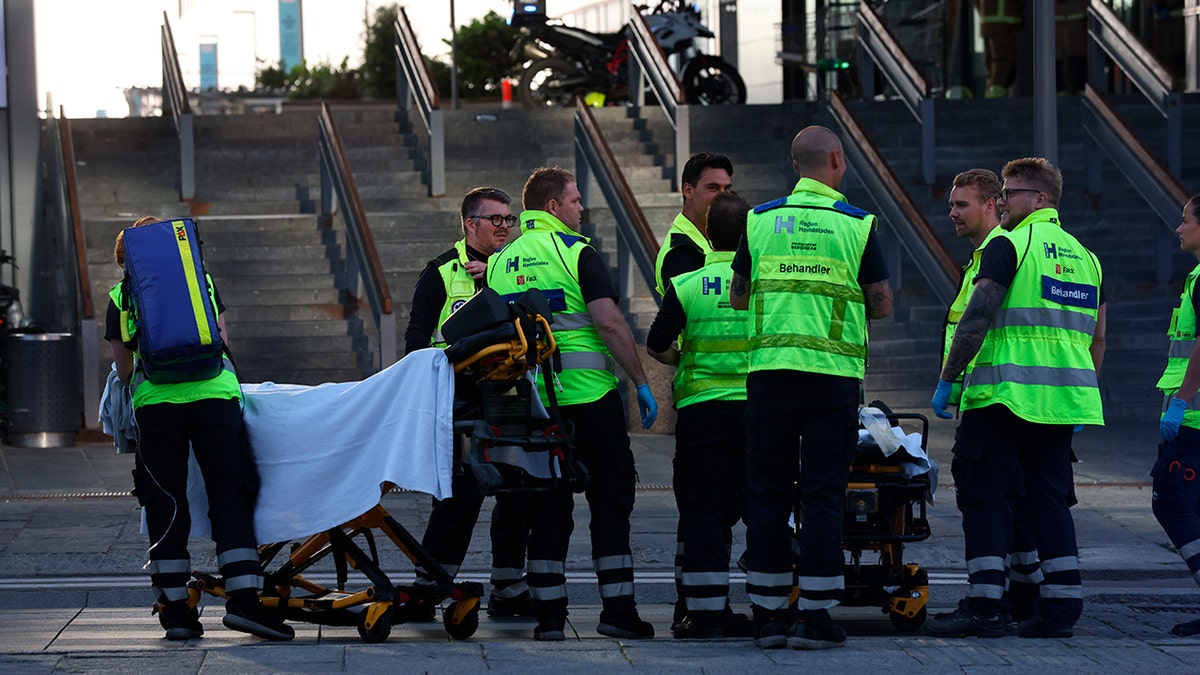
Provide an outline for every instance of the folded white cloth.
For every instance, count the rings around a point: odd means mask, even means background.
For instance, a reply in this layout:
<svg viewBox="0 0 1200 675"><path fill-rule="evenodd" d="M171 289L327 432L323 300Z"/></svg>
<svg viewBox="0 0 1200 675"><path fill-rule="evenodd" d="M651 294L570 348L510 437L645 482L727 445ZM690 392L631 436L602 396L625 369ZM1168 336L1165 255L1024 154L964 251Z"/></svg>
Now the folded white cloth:
<svg viewBox="0 0 1200 675"><path fill-rule="evenodd" d="M98 413L103 432L113 437L118 455L132 452L137 435L131 402L131 396L127 385L119 379L115 364L113 362L101 397Z"/></svg>
<svg viewBox="0 0 1200 675"><path fill-rule="evenodd" d="M361 515L379 503L383 482L445 498L451 497L454 369L440 349L414 351L394 365L362 381L316 385L243 384L245 422L251 440L261 482L255 516L255 532L260 544L304 537L332 528ZM189 497L193 537L208 537L210 532L203 486L195 463L189 465Z"/></svg>

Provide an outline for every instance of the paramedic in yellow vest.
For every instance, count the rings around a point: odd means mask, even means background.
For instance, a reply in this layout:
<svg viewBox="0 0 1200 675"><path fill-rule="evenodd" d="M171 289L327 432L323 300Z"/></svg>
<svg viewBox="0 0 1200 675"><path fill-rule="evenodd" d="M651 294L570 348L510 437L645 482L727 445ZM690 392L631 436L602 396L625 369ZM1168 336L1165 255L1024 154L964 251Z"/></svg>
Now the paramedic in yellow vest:
<svg viewBox="0 0 1200 675"><path fill-rule="evenodd" d="M272 640L291 640L295 630L262 606L258 594L263 584L253 524L259 478L243 427L240 384L229 365L209 380L160 384L149 382L139 370L137 351L122 340L122 290L120 282L111 289L106 315L104 339L109 342L119 378L131 388L135 423L138 431L134 490L144 510L150 541L148 568L167 640L189 640L204 634L196 607L188 604L188 584L192 574L187 542L191 526L187 495L189 443L204 476L212 535L228 598L223 624L228 628ZM124 231L115 238L114 257L117 265L125 269ZM221 314L224 308L214 288L210 300L217 310L219 330L227 344L228 337ZM161 221L148 216L133 223L133 228ZM136 328L131 324L127 328L136 340Z"/></svg>
<svg viewBox="0 0 1200 675"><path fill-rule="evenodd" d="M573 426L576 454L591 475L586 494L591 513L590 527L593 562L598 581L602 607L597 633L625 639L653 638L653 626L640 618L635 604L633 562L629 538L636 472L613 363L619 364L636 387L643 428L652 426L658 409L646 379L631 332L617 304L618 297L608 269L600 255L579 232L584 209L575 176L559 167L535 169L524 186L520 236L488 260L487 285L510 300L534 287L544 291L553 311L553 330L561 355L561 373L544 368L538 375L538 391L544 401L552 387L564 419ZM561 640L565 616L551 623L540 618L534 636L550 634ZM562 567L542 572L562 575Z"/></svg>
<svg viewBox="0 0 1200 675"><path fill-rule="evenodd" d="M1104 352L1105 316L1101 266L1095 256L1061 227L1056 206L1062 194L1062 174L1042 157L1011 160L1004 168L1000 203L1002 232L985 249L970 300L962 316L932 402L935 412L944 417L954 380L965 371L952 471L955 480L957 504L962 516L969 586L968 599L957 611L932 617L925 625L926 634L942 637L996 637L1008 632L999 607L1005 584L1008 496L1020 473L1033 522L1043 581L1033 617L1019 623L1018 635L1025 638L1070 637L1083 605L1075 532L1069 504L1072 487L1071 446L1074 425L1104 423L1097 378Z"/></svg>
<svg viewBox="0 0 1200 675"><path fill-rule="evenodd" d="M681 212L676 216L657 255L655 270L657 291L660 297L664 296L671 283L671 279L679 274L696 270L705 265L705 258L712 250L706 235L706 214L710 203L716 195L732 190L733 165L727 156L703 152L692 155L684 165L680 181L683 204Z"/></svg>
<svg viewBox="0 0 1200 675"><path fill-rule="evenodd" d="M1200 584L1200 395L1200 351L1197 347L1196 331L1200 294L1197 283L1200 278L1200 264L1187 276L1179 307L1172 314L1168 335L1169 343L1167 366L1157 385L1167 397L1160 423L1161 442L1153 472L1152 506L1156 518L1187 565L1196 582ZM1177 232L1181 249L1200 259L1200 194L1195 194L1185 205ZM1184 638L1200 635L1200 618L1175 625L1170 632Z"/></svg>
<svg viewBox="0 0 1200 675"><path fill-rule="evenodd" d="M999 225L999 214L996 203L1001 186L1000 180L992 171L985 169L970 169L955 176L949 199L950 215L957 237L969 239L974 249L968 262L963 266L959 293L948 308L943 335L942 366L949 351L957 325L968 303L983 252L990 241L1003 232ZM1019 621L1032 617L1041 579L1032 524L1019 479L1011 495L1012 509L1012 542L1007 559L1009 588L1002 603L1013 619ZM958 405L961 394L961 377L954 385L950 400L951 405Z"/></svg>
<svg viewBox="0 0 1200 675"><path fill-rule="evenodd" d="M517 218L511 214L511 197L503 190L491 187L477 187L466 193L460 208L461 225L464 236L449 249L427 263L414 288L408 325L405 332L405 353L428 347L445 348L440 329L444 320L483 287L487 258L505 244ZM498 495L491 521L492 562L491 581L493 589L488 601L488 615L493 616L532 616L532 603L524 576L528 529L511 495ZM434 501L422 542L423 547L452 576L456 575L466 556L483 501L478 483L462 463L455 462L451 498ZM405 605L406 620L434 620L435 607L423 601ZM416 566L417 583L436 583L421 566ZM456 446L462 442L456 435Z"/></svg>
<svg viewBox="0 0 1200 675"><path fill-rule="evenodd" d="M662 298L670 287L672 278L680 274L696 270L704 266L706 257L712 250L706 235L706 215L709 204L715 196L732 189L733 165L727 156L703 152L692 155L684 165L680 181L683 204L681 212L676 216L657 255L655 265L656 291ZM672 627L684 618L686 607L682 586L681 569L684 552L682 540L676 542L675 561L677 598L674 606Z"/></svg>
<svg viewBox="0 0 1200 675"><path fill-rule="evenodd" d="M676 367L672 392L678 413L672 483L679 513L677 536L683 555L677 555L686 614L672 629L676 639L738 637L751 637L744 615L739 623L727 618L732 527L745 515L745 381L748 368L749 314L732 309L729 303L730 263L744 231L749 204L734 192L717 193L707 211L707 235L713 249L700 269L675 276L647 338L647 354L664 364Z"/></svg>
<svg viewBox="0 0 1200 675"><path fill-rule="evenodd" d="M849 466L856 452L859 402L867 355L867 321L891 314L892 298L884 257L875 232L876 217L847 203L839 188L847 168L842 143L830 129L812 125L797 133L791 145L792 164L800 179L789 196L755 207L747 219L747 230L732 261L731 305L748 311L752 323L746 405L748 510L747 519L747 588L755 619L755 644L763 648L821 649L845 645L845 631L831 621L829 611L844 595L842 521ZM789 626L788 605L793 582L793 558L789 522L798 483L803 518L797 574L799 621Z"/></svg>
<svg viewBox="0 0 1200 675"><path fill-rule="evenodd" d="M1015 81L1017 72L1017 36L1023 22L1024 0L975 0L975 5L978 11L980 25L979 30L984 46L985 65L987 70L987 86L985 92L986 98L999 98L1008 96L1009 92Z"/></svg>

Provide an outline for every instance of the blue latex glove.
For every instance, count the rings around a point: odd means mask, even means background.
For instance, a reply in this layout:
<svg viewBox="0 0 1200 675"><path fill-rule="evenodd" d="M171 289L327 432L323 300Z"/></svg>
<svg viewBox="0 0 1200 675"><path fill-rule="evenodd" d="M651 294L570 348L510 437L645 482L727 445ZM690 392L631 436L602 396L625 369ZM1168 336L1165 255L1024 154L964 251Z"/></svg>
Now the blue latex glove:
<svg viewBox="0 0 1200 675"><path fill-rule="evenodd" d="M946 410L952 390L952 383L944 380L939 379L936 390L931 402L934 411L937 417L944 419L953 419L953 414Z"/></svg>
<svg viewBox="0 0 1200 675"><path fill-rule="evenodd" d="M1077 433L1081 432L1084 428L1085 425L1081 424L1076 424L1078 425L1074 425L1073 432L1073 433Z"/></svg>
<svg viewBox="0 0 1200 675"><path fill-rule="evenodd" d="M1187 402L1176 397L1172 396L1167 410L1160 421L1160 433L1163 440L1168 441L1174 440L1177 436L1187 408Z"/></svg>
<svg viewBox="0 0 1200 675"><path fill-rule="evenodd" d="M642 423L643 429L649 429L655 422L657 415L657 404L655 399L648 384L637 385L637 393L639 409L642 417Z"/></svg>

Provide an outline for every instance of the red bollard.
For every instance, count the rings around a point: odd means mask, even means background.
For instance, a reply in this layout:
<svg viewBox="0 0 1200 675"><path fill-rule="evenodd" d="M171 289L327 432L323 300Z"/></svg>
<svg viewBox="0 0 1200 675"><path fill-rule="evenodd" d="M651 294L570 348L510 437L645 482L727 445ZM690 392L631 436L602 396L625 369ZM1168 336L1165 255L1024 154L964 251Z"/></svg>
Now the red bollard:
<svg viewBox="0 0 1200 675"><path fill-rule="evenodd" d="M512 82L511 78L503 78L501 82L501 90L502 108L512 108Z"/></svg>

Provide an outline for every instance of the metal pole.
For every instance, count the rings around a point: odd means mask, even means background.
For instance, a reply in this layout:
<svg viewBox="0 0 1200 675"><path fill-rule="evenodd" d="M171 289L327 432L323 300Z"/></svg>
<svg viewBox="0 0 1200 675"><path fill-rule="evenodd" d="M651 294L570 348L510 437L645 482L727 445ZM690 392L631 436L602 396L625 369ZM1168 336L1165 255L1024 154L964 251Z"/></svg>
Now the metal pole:
<svg viewBox="0 0 1200 675"><path fill-rule="evenodd" d="M1034 78L1035 116L1034 125L1035 131L1034 148L1036 154L1057 165L1057 113L1055 35L1055 5L1051 2L1035 2L1031 10L1033 29L1033 46L1032 59Z"/></svg>
<svg viewBox="0 0 1200 675"><path fill-rule="evenodd" d="M459 108L457 85L456 31L455 6L455 0L450 0L450 20L451 36L450 40L451 54L450 86L451 90L451 109L456 110Z"/></svg>
<svg viewBox="0 0 1200 675"><path fill-rule="evenodd" d="M1184 13L1185 27L1186 91L1191 92L1200 91L1200 0L1186 0Z"/></svg>

